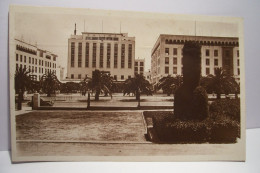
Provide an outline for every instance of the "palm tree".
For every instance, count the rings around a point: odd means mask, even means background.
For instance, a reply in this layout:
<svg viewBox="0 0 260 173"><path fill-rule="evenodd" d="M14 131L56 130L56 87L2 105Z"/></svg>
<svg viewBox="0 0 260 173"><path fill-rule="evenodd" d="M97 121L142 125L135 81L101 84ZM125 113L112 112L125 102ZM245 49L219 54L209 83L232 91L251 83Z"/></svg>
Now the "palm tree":
<svg viewBox="0 0 260 173"><path fill-rule="evenodd" d="M29 75L30 72L24 68L21 67L17 69L15 73L15 90L17 94L18 92L18 98L22 100L21 101L23 100L23 96L24 92L30 88L31 84L31 79Z"/></svg>
<svg viewBox="0 0 260 173"><path fill-rule="evenodd" d="M206 88L216 93L217 97L217 99L220 99L221 97L221 93L229 94L231 92L235 90L235 93L238 93L239 91L239 86L233 77L226 74L224 70L221 68L216 68L215 71L215 75L208 75L208 82L205 82L204 84Z"/></svg>
<svg viewBox="0 0 260 173"><path fill-rule="evenodd" d="M100 70L95 70L92 75L92 79L90 79L88 83L88 87L91 88L92 92L95 92L95 100L97 101L99 100L99 96L101 93L110 94L111 98L112 96L111 87L113 83L113 78L108 74L104 72L98 71Z"/></svg>
<svg viewBox="0 0 260 173"><path fill-rule="evenodd" d="M57 90L59 87L60 82L58 81L57 77L54 72L50 72L52 71L48 72L46 73L48 74L44 74L41 78L41 85L43 92L44 92L48 95L46 96L49 97L56 92L54 91Z"/></svg>
<svg viewBox="0 0 260 173"><path fill-rule="evenodd" d="M178 75L175 77L171 77L169 74L169 76L161 78L157 84L156 87L157 90L161 89L165 92L163 93L166 93L169 97L172 92L174 94L176 90L180 87L183 81L182 80L182 76Z"/></svg>
<svg viewBox="0 0 260 173"><path fill-rule="evenodd" d="M152 92L152 88L151 84L147 81L143 75L139 74L135 74L135 76L134 78L130 78L125 81L125 83L123 92L124 96L126 94L134 93L136 97L136 100L140 100L140 94L142 93L151 94Z"/></svg>

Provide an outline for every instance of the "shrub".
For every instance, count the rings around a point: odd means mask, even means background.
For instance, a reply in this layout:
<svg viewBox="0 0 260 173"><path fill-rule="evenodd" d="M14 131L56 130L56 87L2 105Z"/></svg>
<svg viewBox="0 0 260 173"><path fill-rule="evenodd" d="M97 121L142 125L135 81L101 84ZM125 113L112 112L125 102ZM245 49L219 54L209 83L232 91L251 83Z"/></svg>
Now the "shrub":
<svg viewBox="0 0 260 173"><path fill-rule="evenodd" d="M166 112L161 111L161 112L154 111L152 112L144 112L145 117L152 117L153 121L153 136L155 136L153 142L160 143L203 143L207 142L214 143L235 143L237 137L240 137L240 124L239 122L228 117L222 116L218 116L220 117L214 119L210 117L202 121L188 120L181 120L173 116L173 112Z"/></svg>
<svg viewBox="0 0 260 173"><path fill-rule="evenodd" d="M212 117L215 118L219 116L225 116L229 117L234 120L236 120L240 122L240 100L238 99L221 99L213 102L210 106L209 110Z"/></svg>

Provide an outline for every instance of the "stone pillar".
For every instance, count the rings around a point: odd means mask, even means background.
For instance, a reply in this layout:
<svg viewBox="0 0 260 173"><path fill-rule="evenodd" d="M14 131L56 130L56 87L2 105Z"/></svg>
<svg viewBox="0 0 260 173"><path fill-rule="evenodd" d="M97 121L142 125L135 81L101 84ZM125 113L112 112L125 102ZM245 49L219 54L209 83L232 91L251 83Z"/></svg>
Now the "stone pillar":
<svg viewBox="0 0 260 173"><path fill-rule="evenodd" d="M32 105L32 109L35 110L37 110L40 106L40 94L39 93L35 93L33 96L32 102L33 101Z"/></svg>
<svg viewBox="0 0 260 173"><path fill-rule="evenodd" d="M181 87L179 87L175 93L174 100L174 113L177 118L184 120L202 120L208 117L208 101L207 94L206 90L202 87L200 85L201 63L201 46L197 43L191 41L185 43L183 49L183 83Z"/></svg>

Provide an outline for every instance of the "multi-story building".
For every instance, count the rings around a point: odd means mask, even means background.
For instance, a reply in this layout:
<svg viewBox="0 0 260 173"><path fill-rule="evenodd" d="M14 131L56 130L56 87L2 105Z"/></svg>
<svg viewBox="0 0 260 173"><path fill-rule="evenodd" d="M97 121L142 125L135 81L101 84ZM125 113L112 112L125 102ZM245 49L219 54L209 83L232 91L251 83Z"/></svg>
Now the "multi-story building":
<svg viewBox="0 0 260 173"><path fill-rule="evenodd" d="M238 81L240 75L239 44L238 38L234 37L212 37L198 36L176 35L160 35L155 44L152 50L151 55L151 77L152 83L158 83L159 79L165 76L172 75L182 75L182 57L183 59L182 51L185 41L195 41L201 44L201 73L203 77L210 74L215 74L215 68L220 67L224 70L230 75L234 76Z"/></svg>
<svg viewBox="0 0 260 173"><path fill-rule="evenodd" d="M16 65L16 69L21 68L19 67L26 68L31 73L29 74L32 78L34 80L39 80L41 79L42 75L48 72L54 72L56 75L57 59L58 56L48 51L39 48L35 45L30 44L24 41L17 39L15 39L15 49Z"/></svg>
<svg viewBox="0 0 260 173"><path fill-rule="evenodd" d="M151 84L151 70L149 68L149 70L144 72L145 79L149 81Z"/></svg>
<svg viewBox="0 0 260 173"><path fill-rule="evenodd" d="M68 40L68 49L67 80L73 80L75 81L84 79L86 76L91 77L92 73L95 69L109 73L117 81L123 81L129 78L134 76L135 45L135 37L128 37L128 33L96 33L84 32L80 35L76 35L76 27L73 34Z"/></svg>
<svg viewBox="0 0 260 173"><path fill-rule="evenodd" d="M146 59L135 59L135 63L134 70L135 74L144 74L145 60Z"/></svg>

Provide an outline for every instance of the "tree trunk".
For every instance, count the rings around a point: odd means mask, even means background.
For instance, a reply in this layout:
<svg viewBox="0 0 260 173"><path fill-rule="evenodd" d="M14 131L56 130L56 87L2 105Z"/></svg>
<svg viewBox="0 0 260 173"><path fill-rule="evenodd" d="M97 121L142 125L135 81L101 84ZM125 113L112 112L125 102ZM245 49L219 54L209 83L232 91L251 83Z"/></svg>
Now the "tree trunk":
<svg viewBox="0 0 260 173"><path fill-rule="evenodd" d="M140 94L137 90L136 93L136 100L140 100Z"/></svg>
<svg viewBox="0 0 260 173"><path fill-rule="evenodd" d="M95 98L96 101L100 101L99 100L100 91L96 91Z"/></svg>
<svg viewBox="0 0 260 173"><path fill-rule="evenodd" d="M219 93L217 93L217 99L221 99L221 94Z"/></svg>

